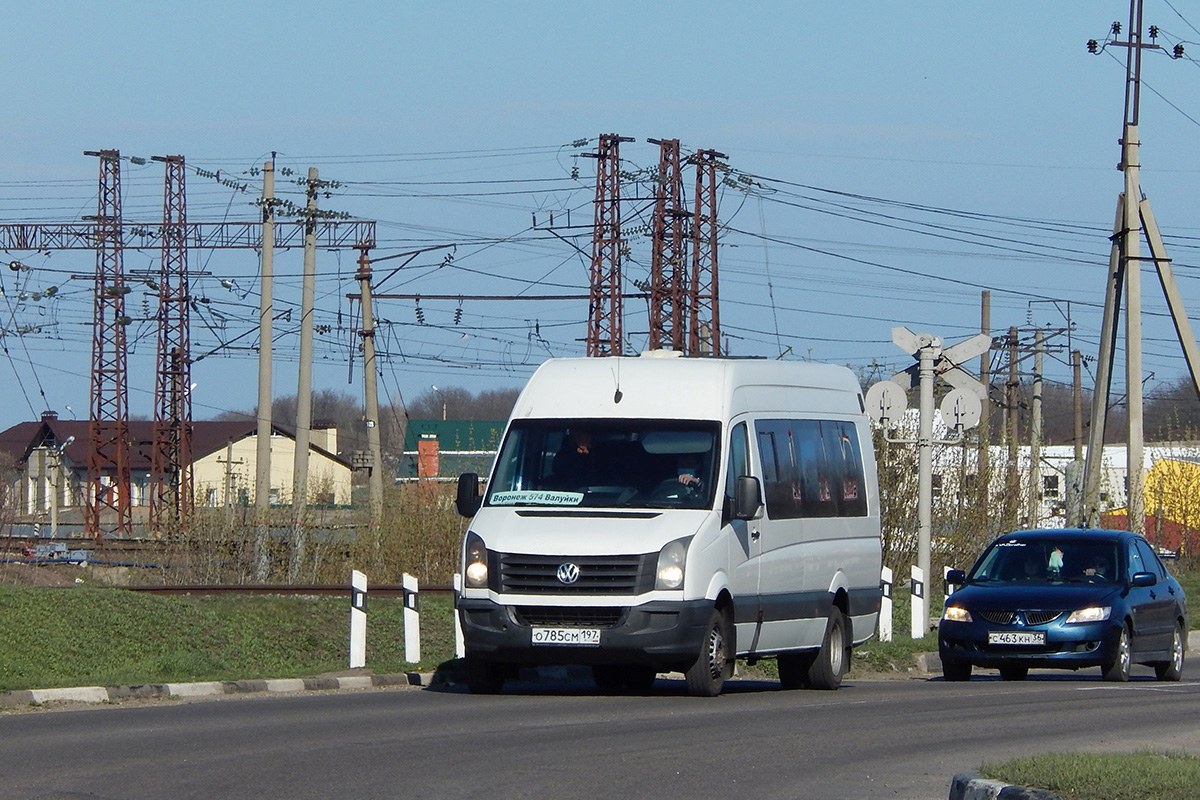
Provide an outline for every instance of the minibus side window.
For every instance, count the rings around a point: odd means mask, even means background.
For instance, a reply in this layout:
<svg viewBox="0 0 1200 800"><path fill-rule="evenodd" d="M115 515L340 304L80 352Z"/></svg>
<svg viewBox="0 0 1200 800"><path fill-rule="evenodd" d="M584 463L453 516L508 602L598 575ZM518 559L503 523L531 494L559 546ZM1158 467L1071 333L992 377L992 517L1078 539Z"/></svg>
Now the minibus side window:
<svg viewBox="0 0 1200 800"><path fill-rule="evenodd" d="M863 465L854 423L841 422L823 424L824 441L834 500L837 504L839 516L865 516L867 512Z"/></svg>
<svg viewBox="0 0 1200 800"><path fill-rule="evenodd" d="M726 500L731 504L735 495L737 477L750 475L748 467L748 438L747 427L745 423L739 423L731 430L725 489Z"/></svg>

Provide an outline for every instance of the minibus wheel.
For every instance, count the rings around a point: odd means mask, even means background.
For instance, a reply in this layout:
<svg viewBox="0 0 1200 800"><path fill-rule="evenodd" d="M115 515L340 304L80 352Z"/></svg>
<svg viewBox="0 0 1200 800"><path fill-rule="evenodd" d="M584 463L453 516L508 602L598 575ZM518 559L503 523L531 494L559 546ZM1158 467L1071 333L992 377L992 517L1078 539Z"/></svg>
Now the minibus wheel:
<svg viewBox="0 0 1200 800"><path fill-rule="evenodd" d="M468 655L465 659L468 687L472 694L495 694L501 691L505 678L505 673L503 665Z"/></svg>
<svg viewBox="0 0 1200 800"><path fill-rule="evenodd" d="M840 687L842 679L848 668L850 652L847 620L843 611L835 605L831 610L822 644L817 656L810 669L807 682L809 687L815 689L834 690Z"/></svg>
<svg viewBox="0 0 1200 800"><path fill-rule="evenodd" d="M732 673L732 663L730 649L732 643L729 633L729 621L726 613L715 608L711 611L705 634L702 638L697 659L685 673L688 693L693 696L713 697L720 694L724 682Z"/></svg>
<svg viewBox="0 0 1200 800"><path fill-rule="evenodd" d="M777 657L777 669L782 688L788 690L807 688L809 673L817 657L817 651L805 651L780 653Z"/></svg>

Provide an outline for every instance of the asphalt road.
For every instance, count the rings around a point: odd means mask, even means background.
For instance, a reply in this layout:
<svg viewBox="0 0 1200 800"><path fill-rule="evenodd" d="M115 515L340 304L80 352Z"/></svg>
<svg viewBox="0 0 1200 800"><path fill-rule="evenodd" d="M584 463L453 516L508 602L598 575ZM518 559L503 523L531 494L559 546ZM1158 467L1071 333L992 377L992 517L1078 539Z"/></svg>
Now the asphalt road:
<svg viewBox="0 0 1200 800"><path fill-rule="evenodd" d="M990 761L1046 751L1166 749L1200 753L1200 665L1189 664L1183 683L1156 683L1142 667L1129 684L1105 684L1096 670L1074 673L1034 672L1026 682L1008 683L984 676L961 685L934 679L867 680L850 678L839 692L781 691L775 683L736 680L719 699L687 698L681 680L660 679L648 697L602 696L584 682L522 682L496 697L471 696L463 690L401 689L150 703L0 715L0 796L9 800L88 798L107 800L250 798L300 800L311 798L657 798L891 798L930 800L946 797L951 776Z"/></svg>

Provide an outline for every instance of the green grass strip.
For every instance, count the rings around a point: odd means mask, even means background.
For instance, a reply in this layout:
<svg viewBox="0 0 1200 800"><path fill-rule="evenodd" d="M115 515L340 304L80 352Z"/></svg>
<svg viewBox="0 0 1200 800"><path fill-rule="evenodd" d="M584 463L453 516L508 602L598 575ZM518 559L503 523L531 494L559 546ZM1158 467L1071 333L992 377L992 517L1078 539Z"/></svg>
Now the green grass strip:
<svg viewBox="0 0 1200 800"><path fill-rule="evenodd" d="M1057 793L1064 800L1194 800L1200 796L1200 758L1182 753L1137 752L1120 754L1074 753L1056 753L1020 758L1001 763L983 765L980 770L982 776L1012 784L1048 790Z"/></svg>

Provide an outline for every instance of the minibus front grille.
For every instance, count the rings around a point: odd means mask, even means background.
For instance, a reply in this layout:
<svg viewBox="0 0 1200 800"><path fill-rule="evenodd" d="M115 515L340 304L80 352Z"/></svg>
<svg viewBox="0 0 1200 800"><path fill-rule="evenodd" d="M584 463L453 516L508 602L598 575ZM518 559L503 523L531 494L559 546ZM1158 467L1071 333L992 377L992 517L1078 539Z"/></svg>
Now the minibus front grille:
<svg viewBox="0 0 1200 800"><path fill-rule="evenodd" d="M536 626L552 626L598 628L614 628L620 621L625 609L616 607L568 606L516 606L515 611L517 619L522 625L531 627Z"/></svg>
<svg viewBox="0 0 1200 800"><path fill-rule="evenodd" d="M526 594L570 594L574 595L603 594L635 595L651 591L654 585L654 570L658 554L599 556L553 556L498 553L499 583L498 590L503 593ZM560 571L570 574L575 571L569 569L559 570L566 565L574 565L577 569L577 576L573 582L565 582L559 578Z"/></svg>

